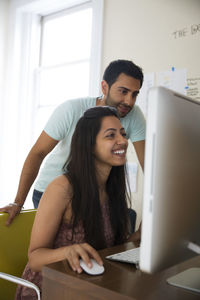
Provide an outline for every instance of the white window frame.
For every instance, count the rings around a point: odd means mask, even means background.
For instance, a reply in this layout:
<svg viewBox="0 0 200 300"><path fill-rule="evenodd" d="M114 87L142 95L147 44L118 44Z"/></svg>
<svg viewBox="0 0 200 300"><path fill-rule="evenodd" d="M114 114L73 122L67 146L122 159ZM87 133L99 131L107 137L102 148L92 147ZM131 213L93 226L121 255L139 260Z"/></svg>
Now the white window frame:
<svg viewBox="0 0 200 300"><path fill-rule="evenodd" d="M93 22L90 72L91 76L89 91L89 96L98 96L100 91L101 58L103 23L103 12L104 0L14 0L10 0L9 23L9 28L8 61L7 66L5 106L4 108L5 116L3 124L5 129L2 135L4 141L0 156L4 158L2 167L7 170L7 174L3 174L5 183L5 191L2 195L4 199L10 199L7 201L12 202L11 197L15 195L22 166L30 148L33 143L32 132L32 125L35 113L35 100L34 92L35 88L33 85L33 71L38 62L40 31L40 17L74 6L87 3L91 3L93 10ZM8 193L6 185L7 181L12 181L12 187L14 191ZM16 125L9 128L10 120ZM9 169L13 169L11 175Z"/></svg>

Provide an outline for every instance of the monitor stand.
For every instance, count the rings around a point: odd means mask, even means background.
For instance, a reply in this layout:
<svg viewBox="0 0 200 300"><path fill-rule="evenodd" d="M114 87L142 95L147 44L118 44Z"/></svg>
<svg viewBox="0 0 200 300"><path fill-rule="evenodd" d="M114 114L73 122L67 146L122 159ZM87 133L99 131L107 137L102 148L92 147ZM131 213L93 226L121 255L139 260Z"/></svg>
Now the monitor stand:
<svg viewBox="0 0 200 300"><path fill-rule="evenodd" d="M199 293L200 293L200 268L190 268L178 274L167 279L167 282L171 285L182 288Z"/></svg>
<svg viewBox="0 0 200 300"><path fill-rule="evenodd" d="M190 290L195 292L200 293L200 268L190 268L178 274L167 279L167 282L171 285L178 287L179 287ZM187 248L198 254L200 254L200 246L192 242L188 242L190 243L187 243Z"/></svg>

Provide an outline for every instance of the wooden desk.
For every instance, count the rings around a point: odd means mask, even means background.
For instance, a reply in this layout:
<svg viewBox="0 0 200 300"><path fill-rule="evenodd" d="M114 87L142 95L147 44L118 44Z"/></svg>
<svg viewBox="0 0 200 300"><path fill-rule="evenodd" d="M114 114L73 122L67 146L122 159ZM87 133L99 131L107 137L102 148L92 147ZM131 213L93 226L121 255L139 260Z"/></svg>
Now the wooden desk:
<svg viewBox="0 0 200 300"><path fill-rule="evenodd" d="M129 249L133 247L133 243L128 243L123 245L107 249L100 251L101 257L103 258L105 270L104 274L97 276L91 276L84 273L78 274L72 271L66 262L54 263L43 268L43 295L42 300L53 300L57 299L62 300L127 300L135 299L148 300L171 300L175 299L188 300L200 299L200 295L189 291L171 286L166 283L167 278L190 267L200 267L200 256L198 256L178 265L153 275L146 274L136 269L134 265L117 262L107 261L104 257L111 254Z"/></svg>

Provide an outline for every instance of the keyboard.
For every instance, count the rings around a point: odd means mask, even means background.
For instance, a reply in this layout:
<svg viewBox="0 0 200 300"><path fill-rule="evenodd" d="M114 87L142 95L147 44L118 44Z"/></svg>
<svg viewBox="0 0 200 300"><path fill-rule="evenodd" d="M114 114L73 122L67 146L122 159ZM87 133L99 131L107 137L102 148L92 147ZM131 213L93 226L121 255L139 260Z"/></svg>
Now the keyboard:
<svg viewBox="0 0 200 300"><path fill-rule="evenodd" d="M124 262L134 264L138 265L137 264L139 263L140 247L136 248L135 248L118 253L112 255L106 256L107 259L115 261Z"/></svg>

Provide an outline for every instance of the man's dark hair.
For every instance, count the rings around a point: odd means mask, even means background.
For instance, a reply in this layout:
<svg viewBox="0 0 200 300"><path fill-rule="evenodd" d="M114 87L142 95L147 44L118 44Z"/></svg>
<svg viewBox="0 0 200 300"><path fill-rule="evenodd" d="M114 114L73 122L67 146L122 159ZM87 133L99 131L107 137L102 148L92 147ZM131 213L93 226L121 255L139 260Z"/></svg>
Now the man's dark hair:
<svg viewBox="0 0 200 300"><path fill-rule="evenodd" d="M115 82L121 73L123 73L128 76L130 76L136 79L140 80L140 87L142 86L143 82L143 74L142 69L131 61L127 60L119 60L121 59L111 62L105 70L104 74L103 75L103 81L104 79L107 83L109 87Z"/></svg>
<svg viewBox="0 0 200 300"><path fill-rule="evenodd" d="M77 124L72 138L70 154L65 166L65 173L73 188L73 194L71 203L72 207L72 228L74 228L81 222L82 222L85 234L86 243L87 242L97 249L105 248L106 247L103 228L99 195L99 191L96 174L95 159L94 152L97 135L101 127L102 119L107 116L113 116L118 118L117 111L115 108L107 106L98 106L93 108L88 109L80 119ZM114 244L120 244L126 240L128 229L128 210L127 199L130 199L127 194L125 176L125 166L113 166L106 183L106 191L108 196L108 200L111 224L114 235Z"/></svg>

